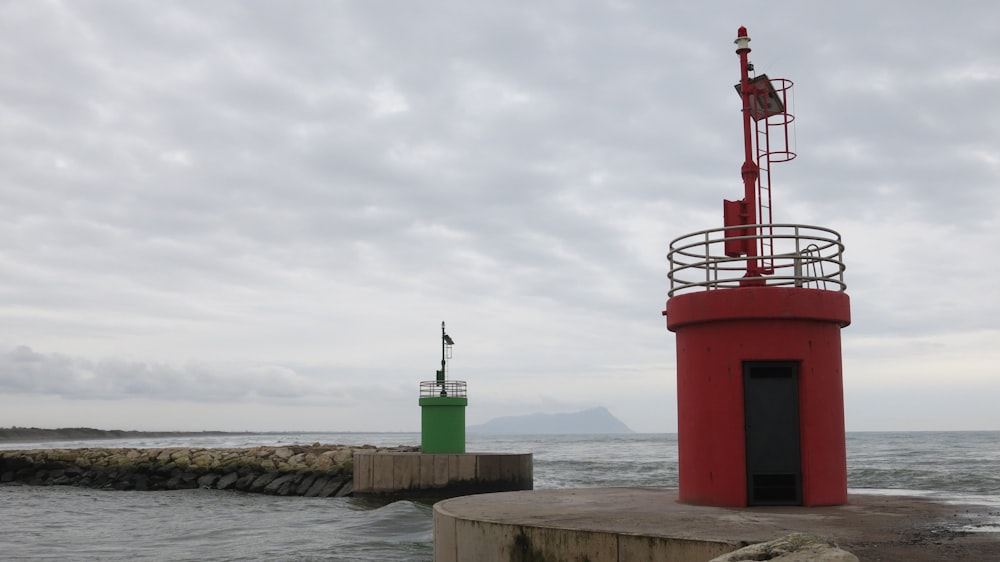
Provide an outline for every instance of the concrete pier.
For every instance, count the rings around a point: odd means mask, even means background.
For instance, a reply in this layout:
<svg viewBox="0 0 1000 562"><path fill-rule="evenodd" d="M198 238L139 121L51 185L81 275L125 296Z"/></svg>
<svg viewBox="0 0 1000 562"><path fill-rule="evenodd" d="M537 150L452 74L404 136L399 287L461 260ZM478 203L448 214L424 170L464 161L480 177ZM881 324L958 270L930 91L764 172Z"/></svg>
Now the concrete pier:
<svg viewBox="0 0 1000 562"><path fill-rule="evenodd" d="M361 495L400 496L409 498L423 496L436 498L504 491L531 490L533 486L533 454L468 453L442 454L364 451L355 453L354 462L354 494Z"/></svg>
<svg viewBox="0 0 1000 562"><path fill-rule="evenodd" d="M677 489L653 488L593 488L501 493L448 499L434 505L434 562L465 562L555 561L626 562L646 560L707 561L750 544L769 541L797 532L826 536L863 560L950 560L977 561L996 560L1000 550L1000 533L969 531L998 514L995 508L944 504L907 496L851 495L847 505L808 508L797 506L733 508L679 504Z"/></svg>

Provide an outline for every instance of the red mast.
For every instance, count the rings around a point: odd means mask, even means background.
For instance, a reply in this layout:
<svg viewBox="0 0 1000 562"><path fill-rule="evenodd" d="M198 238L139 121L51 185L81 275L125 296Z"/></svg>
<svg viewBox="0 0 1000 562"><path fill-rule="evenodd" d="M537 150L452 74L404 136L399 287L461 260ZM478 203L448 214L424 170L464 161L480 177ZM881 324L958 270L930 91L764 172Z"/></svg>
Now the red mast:
<svg viewBox="0 0 1000 562"><path fill-rule="evenodd" d="M754 87L750 85L749 72L752 67L748 60L750 39L745 26L738 28L738 36L735 42L737 46L736 52L740 59L741 76L740 85L740 92L743 104L742 112L744 131L745 159L741 169L744 186L744 198L741 202L740 222L745 225L753 225L757 223L756 208L756 192L759 175L759 168L755 161L753 138L751 129L752 119L751 99L754 93ZM747 227L744 232L744 236L751 236L746 241L744 251L747 255L745 281L741 282L741 286L763 285L763 280L749 280L760 277L760 269L758 261L754 258L758 257L757 227Z"/></svg>
<svg viewBox="0 0 1000 562"><path fill-rule="evenodd" d="M739 27L736 52L740 58L741 76L736 88L741 98L744 141L744 160L741 171L744 187L744 198L738 201L724 201L726 235L725 254L733 259L744 256L745 272L739 286L761 286L767 284L762 276L774 273L773 255L774 245L770 189L771 181L770 172L772 163L789 161L796 156L790 144L789 126L795 117L788 112L788 94L793 82L785 79L769 79L766 74L750 77L754 69L748 59L750 38L745 27Z"/></svg>

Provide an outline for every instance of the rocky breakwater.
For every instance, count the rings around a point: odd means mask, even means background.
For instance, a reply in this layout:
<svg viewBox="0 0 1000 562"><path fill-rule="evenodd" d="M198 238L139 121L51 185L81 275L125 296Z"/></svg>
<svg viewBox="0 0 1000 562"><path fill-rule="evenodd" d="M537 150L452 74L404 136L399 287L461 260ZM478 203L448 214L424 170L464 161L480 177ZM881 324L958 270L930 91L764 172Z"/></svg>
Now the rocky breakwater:
<svg viewBox="0 0 1000 562"><path fill-rule="evenodd" d="M15 482L32 485L65 485L123 490L170 490L196 488L208 488L287 496L291 495L317 497L347 496L353 493L353 460L355 452L413 452L419 448L405 446L385 448L370 446L316 445L264 446L245 448L152 448L148 449L120 448L42 449L0 451L0 483Z"/></svg>

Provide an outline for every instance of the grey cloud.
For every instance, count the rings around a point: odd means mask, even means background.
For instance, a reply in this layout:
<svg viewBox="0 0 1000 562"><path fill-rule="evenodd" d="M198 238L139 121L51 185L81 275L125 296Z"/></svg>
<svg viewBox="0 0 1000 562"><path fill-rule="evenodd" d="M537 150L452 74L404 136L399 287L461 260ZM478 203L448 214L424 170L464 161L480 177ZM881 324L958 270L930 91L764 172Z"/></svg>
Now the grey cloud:
<svg viewBox="0 0 1000 562"><path fill-rule="evenodd" d="M249 400L289 400L301 403L311 403L318 400L331 405L347 402L358 385L347 384L333 385L321 376L303 375L292 368L275 365L215 366L192 364L181 367L164 364L121 360L93 361L52 353L39 353L26 346L18 346L0 354L0 391L11 394L51 395L69 399L115 400L134 398L164 401L187 400L213 402L245 402Z"/></svg>
<svg viewBox="0 0 1000 562"><path fill-rule="evenodd" d="M764 10L731 1L711 10L694 3L630 2L505 4L443 0L428 3L176 2L150 8L111 0L64 4L14 3L0 8L0 29L14 47L0 53L6 73L0 77L0 193L5 343L61 352L21 366L11 388L43 365L82 395L196 394L247 399L227 385L240 372L265 396L331 392L298 369L268 374L197 367L199 358L283 365L292 360L356 364L377 356L389 372L411 369L410 332L428 316L459 317L469 330L507 338L528 322L530 335L546 344L526 349L540 375L614 364L621 341L577 349L605 329L636 345L629 352L660 364L671 351L660 313L667 290L665 255L672 237L721 225L721 198L740 198L741 135L732 39L739 24L749 25L757 70L795 80L799 159L774 170L775 217L781 222L815 222L843 231L848 248L848 273L859 334L938 334L987 326L998 311L983 283L996 267L984 258L997 246L997 60L993 52L992 5L982 2L956 7L855 1ZM389 359L372 345L394 324L387 346L408 350ZM518 362L498 352L489 368L518 372ZM137 360L98 362L137 346Z"/></svg>

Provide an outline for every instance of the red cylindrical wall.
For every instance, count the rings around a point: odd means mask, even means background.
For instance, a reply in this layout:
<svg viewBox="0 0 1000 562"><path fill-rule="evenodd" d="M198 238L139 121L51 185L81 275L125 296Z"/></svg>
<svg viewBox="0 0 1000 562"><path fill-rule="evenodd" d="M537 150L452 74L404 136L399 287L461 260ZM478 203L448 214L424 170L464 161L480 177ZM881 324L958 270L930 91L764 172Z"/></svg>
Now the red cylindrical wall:
<svg viewBox="0 0 1000 562"><path fill-rule="evenodd" d="M792 361L798 363L798 379L802 501L803 506L838 505L847 502L846 458L840 329L850 323L850 297L842 292L790 287L748 287L683 294L667 300L667 328L676 333L677 351L678 432L680 501L696 504L739 507L748 505L746 460L743 363L747 361Z"/></svg>

